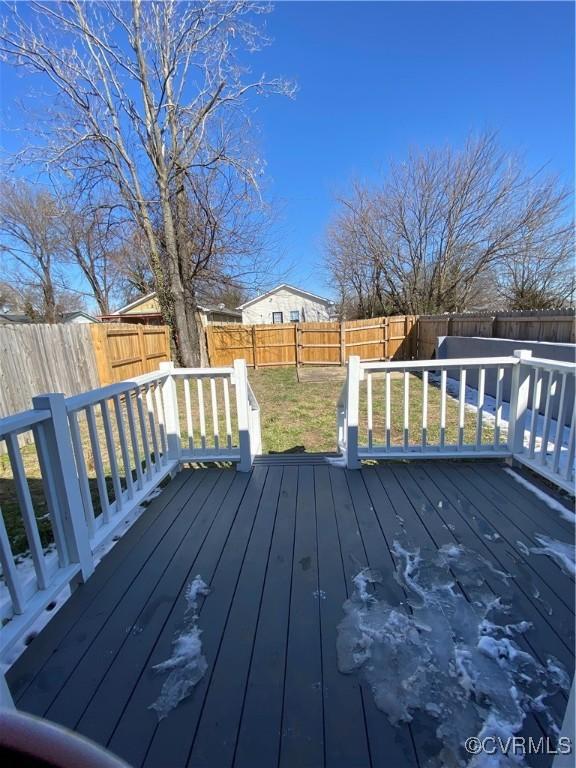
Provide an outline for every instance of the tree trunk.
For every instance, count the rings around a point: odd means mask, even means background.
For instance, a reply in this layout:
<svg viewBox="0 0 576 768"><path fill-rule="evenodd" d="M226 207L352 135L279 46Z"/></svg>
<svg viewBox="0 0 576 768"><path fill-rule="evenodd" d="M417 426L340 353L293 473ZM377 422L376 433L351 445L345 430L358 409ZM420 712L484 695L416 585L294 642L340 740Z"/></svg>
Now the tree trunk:
<svg viewBox="0 0 576 768"><path fill-rule="evenodd" d="M57 323L56 310L56 304L54 290L50 277L48 278L43 285L43 298L44 302L43 313L45 322L52 324Z"/></svg>

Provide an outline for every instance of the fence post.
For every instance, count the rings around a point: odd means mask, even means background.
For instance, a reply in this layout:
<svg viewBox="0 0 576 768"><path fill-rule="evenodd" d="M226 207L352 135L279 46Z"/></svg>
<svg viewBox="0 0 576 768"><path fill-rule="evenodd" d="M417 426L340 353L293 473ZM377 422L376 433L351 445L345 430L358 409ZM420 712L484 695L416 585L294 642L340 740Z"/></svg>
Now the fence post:
<svg viewBox="0 0 576 768"><path fill-rule="evenodd" d="M44 438L37 447L41 455L42 470L49 474L55 497L50 500L53 507L52 512L60 520L69 561L81 564L81 581L86 581L94 571L94 564L89 539L89 535L84 510L70 433L64 395L59 393L51 393L34 397L32 401L35 410L50 410L51 418L40 425Z"/></svg>
<svg viewBox="0 0 576 768"><path fill-rule="evenodd" d="M302 363L301 356L301 347L302 335L301 330L300 323L296 323L295 342L295 348L296 364L297 368L301 367Z"/></svg>
<svg viewBox="0 0 576 768"><path fill-rule="evenodd" d="M347 468L352 469L356 469L360 468L360 463L358 459L358 430L359 408L360 364L360 357L355 355L348 358L347 382L346 423Z"/></svg>
<svg viewBox="0 0 576 768"><path fill-rule="evenodd" d="M346 330L345 321L341 320L340 323L340 365L343 366L346 364Z"/></svg>
<svg viewBox="0 0 576 768"><path fill-rule="evenodd" d="M234 362L234 372L236 396L237 415L239 435L240 461L237 466L238 471L249 472L252 465L250 426L249 419L249 406L247 382L247 371L245 359L236 359Z"/></svg>
<svg viewBox="0 0 576 768"><path fill-rule="evenodd" d="M513 455L522 452L524 445L524 432L529 396L530 379L531 369L522 363L532 357L532 352L528 350L515 350L513 354L520 360L513 366L511 377L510 408L510 415L508 435L508 447Z"/></svg>
<svg viewBox="0 0 576 768"><path fill-rule="evenodd" d="M146 355L144 333L144 326L140 323L137 324L137 331L139 351L141 371L142 375L147 373L146 366L147 359Z"/></svg>
<svg viewBox="0 0 576 768"><path fill-rule="evenodd" d="M258 366L257 357L257 346L255 326L253 324L251 327L251 336L253 355L253 361L254 369L256 370Z"/></svg>
<svg viewBox="0 0 576 768"><path fill-rule="evenodd" d="M172 374L175 366L173 362L161 362L159 366L160 371L170 373L162 382L162 396L165 418L165 425L167 437L168 459L180 460L182 451L179 414L177 394L176 381Z"/></svg>

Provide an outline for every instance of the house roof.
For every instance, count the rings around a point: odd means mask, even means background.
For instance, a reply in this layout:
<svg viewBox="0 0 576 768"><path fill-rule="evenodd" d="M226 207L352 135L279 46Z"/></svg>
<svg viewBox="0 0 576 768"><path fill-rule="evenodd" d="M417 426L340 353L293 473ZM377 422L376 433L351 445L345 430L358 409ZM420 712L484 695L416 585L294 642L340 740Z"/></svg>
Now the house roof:
<svg viewBox="0 0 576 768"><path fill-rule="evenodd" d="M126 312L155 297L157 292L153 291L143 296L120 308L111 314L117 315L122 314Z"/></svg>
<svg viewBox="0 0 576 768"><path fill-rule="evenodd" d="M101 321L98 318L84 311L81 310L77 311L63 313L62 318L63 322L68 322L72 320L77 317L82 316L86 318L91 322L97 323Z"/></svg>
<svg viewBox="0 0 576 768"><path fill-rule="evenodd" d="M25 314L11 313L0 313L0 322L13 323L30 323L31 320L29 316Z"/></svg>
<svg viewBox="0 0 576 768"><path fill-rule="evenodd" d="M217 312L223 314L227 314L236 317L241 316L241 312L237 310L228 308L217 304L198 304L198 309L199 309L205 312ZM115 311L112 315L121 315L131 310L148 301L156 296L156 292L151 292ZM148 312L148 315L153 314Z"/></svg>
<svg viewBox="0 0 576 768"><path fill-rule="evenodd" d="M289 284L283 283L264 293L259 295L237 307L238 311L244 309L256 302L262 299L272 295L282 289L286 289L321 302L328 304L333 304L332 300L325 297L322 297L300 288L293 286Z"/></svg>
<svg viewBox="0 0 576 768"><path fill-rule="evenodd" d="M212 312L222 314L224 314L236 317L241 317L242 314L241 311L234 309L230 309L222 305L202 305L198 304L198 309L208 313Z"/></svg>

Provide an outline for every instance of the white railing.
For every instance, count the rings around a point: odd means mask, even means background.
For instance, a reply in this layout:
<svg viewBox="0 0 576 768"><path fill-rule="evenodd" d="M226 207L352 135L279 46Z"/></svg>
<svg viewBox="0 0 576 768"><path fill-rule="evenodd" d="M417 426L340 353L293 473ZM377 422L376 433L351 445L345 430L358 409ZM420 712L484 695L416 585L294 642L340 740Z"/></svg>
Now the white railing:
<svg viewBox="0 0 576 768"><path fill-rule="evenodd" d="M245 361L235 361L234 368L178 369L168 362L155 372L66 399L62 394L49 394L34 398L32 410L0 420L0 436L7 448L0 487L5 508L0 510L0 620L0 661L65 586L84 581L90 576L108 541L126 530L129 519L168 474L174 473L182 463L215 461L235 463L240 471L248 471L261 447L259 406L248 382ZM35 444L21 449L18 436L32 431Z"/></svg>
<svg viewBox="0 0 576 768"><path fill-rule="evenodd" d="M531 358L531 352L517 351L512 357L372 363L361 363L358 357L349 358L347 376L337 406L338 446L345 455L348 468L358 468L363 459L397 459L447 457L513 457L573 493L574 483L574 445L575 441L574 396L575 364ZM493 398L486 395L488 376L494 392Z"/></svg>
<svg viewBox="0 0 576 768"><path fill-rule="evenodd" d="M511 451L515 459L574 494L574 468L576 433L575 364L536 358L522 353L512 381L511 409L517 416L511 424L509 439Z"/></svg>

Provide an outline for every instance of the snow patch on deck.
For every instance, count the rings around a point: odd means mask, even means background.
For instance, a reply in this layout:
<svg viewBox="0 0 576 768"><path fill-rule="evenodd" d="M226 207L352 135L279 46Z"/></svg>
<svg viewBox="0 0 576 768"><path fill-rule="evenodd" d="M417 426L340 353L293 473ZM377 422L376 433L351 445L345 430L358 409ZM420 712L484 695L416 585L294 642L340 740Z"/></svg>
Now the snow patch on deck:
<svg viewBox="0 0 576 768"><path fill-rule="evenodd" d="M544 502L547 506L556 511L560 514L562 518L576 525L576 514L568 509L566 506L552 497L547 493L530 482L516 472L505 466L504 471L518 483L531 492L539 499Z"/></svg>
<svg viewBox="0 0 576 768"><path fill-rule="evenodd" d="M576 577L576 547L572 544L559 541L542 534L536 534L535 537L540 546L530 548L529 552L532 554L542 555L546 555L553 559L568 576Z"/></svg>
<svg viewBox="0 0 576 768"><path fill-rule="evenodd" d="M202 652L201 631L198 626L198 609L197 604L199 596L209 594L210 590L199 574L188 585L185 595L187 604L185 612L185 627L183 631L178 632L173 641L173 649L170 658L154 666L153 670L157 672L166 672L170 673L164 682L158 699L149 707L157 712L159 721L164 719L181 701L189 696L196 685L207 671L207 662Z"/></svg>
<svg viewBox="0 0 576 768"><path fill-rule="evenodd" d="M377 707L385 713L393 725L411 721L418 711L419 717L431 718L441 748L432 765L464 765L468 757L464 751L464 741L471 736L513 736L521 729L527 712L538 711L546 717L556 733L557 727L545 701L560 689L569 689L569 679L559 662L551 657L544 666L514 641L531 628L529 622L506 623L507 608L505 601L511 578L476 553L457 545L448 545L427 553L394 540L393 551L397 566L395 577L407 597L399 605L392 605L378 598L378 586L382 581L381 573L366 567L353 578L354 592L344 604L344 617L338 627L337 648L339 670L344 673L357 673L370 684ZM478 758L472 758L468 766L482 766ZM467 600L456 585L456 580L467 595Z"/></svg>

